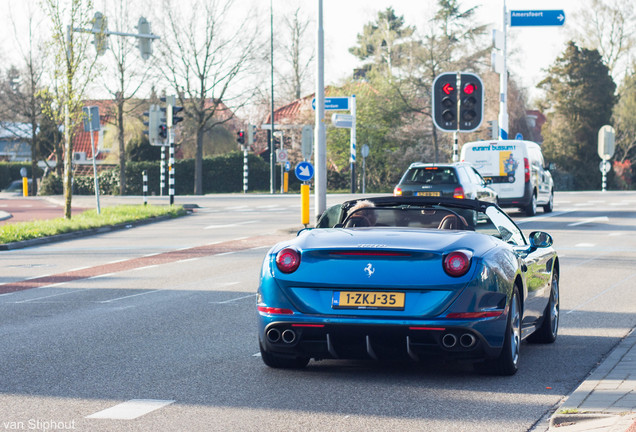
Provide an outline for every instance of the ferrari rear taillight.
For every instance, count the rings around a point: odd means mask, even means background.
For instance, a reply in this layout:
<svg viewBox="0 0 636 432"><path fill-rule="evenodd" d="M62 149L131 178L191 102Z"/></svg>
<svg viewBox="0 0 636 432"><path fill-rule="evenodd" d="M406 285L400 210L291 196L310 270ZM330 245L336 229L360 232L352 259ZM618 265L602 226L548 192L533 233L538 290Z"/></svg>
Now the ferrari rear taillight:
<svg viewBox="0 0 636 432"><path fill-rule="evenodd" d="M300 263L300 253L295 249L289 248L285 248L278 252L276 256L276 262L278 269L284 273L292 273L299 267Z"/></svg>
<svg viewBox="0 0 636 432"><path fill-rule="evenodd" d="M264 306L259 306L261 305L257 306L257 310L262 313L273 315L290 315L294 313L293 311L289 309L272 307Z"/></svg>
<svg viewBox="0 0 636 432"><path fill-rule="evenodd" d="M524 158L524 179L525 183L529 183L530 181L530 170L528 158Z"/></svg>
<svg viewBox="0 0 636 432"><path fill-rule="evenodd" d="M471 260L469 256L464 252L460 251L456 251L450 253L444 257L443 262L443 267L446 273L451 276L455 277L459 277L465 275L469 269L471 264Z"/></svg>
<svg viewBox="0 0 636 432"><path fill-rule="evenodd" d="M400 187L396 186L394 189L393 194L395 196L402 196L402 191Z"/></svg>
<svg viewBox="0 0 636 432"><path fill-rule="evenodd" d="M453 196L455 198L463 199L465 198L464 191L462 187L459 187L455 188Z"/></svg>

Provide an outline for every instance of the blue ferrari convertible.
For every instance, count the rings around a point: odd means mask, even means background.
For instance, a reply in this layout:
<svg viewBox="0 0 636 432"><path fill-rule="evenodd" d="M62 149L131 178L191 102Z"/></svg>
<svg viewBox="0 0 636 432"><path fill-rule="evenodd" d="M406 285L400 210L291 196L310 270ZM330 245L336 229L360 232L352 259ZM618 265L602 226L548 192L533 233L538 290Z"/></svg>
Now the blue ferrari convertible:
<svg viewBox="0 0 636 432"><path fill-rule="evenodd" d="M502 375L512 375L518 370L521 340L551 344L557 337L559 317L559 260L550 235L537 230L526 237L514 222L496 204L472 200L432 197L377 197L344 202L327 210L318 221L316 228L302 230L296 238L275 245L264 258L257 296L260 353L265 364L275 368L304 368L311 359L406 359L419 360L446 356L473 361L479 369Z"/></svg>

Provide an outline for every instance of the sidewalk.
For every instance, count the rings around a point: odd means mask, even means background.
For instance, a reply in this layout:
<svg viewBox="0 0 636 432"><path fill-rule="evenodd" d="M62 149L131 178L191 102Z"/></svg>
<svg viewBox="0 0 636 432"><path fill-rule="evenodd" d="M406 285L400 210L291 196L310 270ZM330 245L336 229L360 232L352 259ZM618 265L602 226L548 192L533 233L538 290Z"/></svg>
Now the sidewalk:
<svg viewBox="0 0 636 432"><path fill-rule="evenodd" d="M627 432L636 432L636 330L632 329L628 336L620 342L608 356L574 392L570 395L551 418L549 431L569 432L580 431Z"/></svg>

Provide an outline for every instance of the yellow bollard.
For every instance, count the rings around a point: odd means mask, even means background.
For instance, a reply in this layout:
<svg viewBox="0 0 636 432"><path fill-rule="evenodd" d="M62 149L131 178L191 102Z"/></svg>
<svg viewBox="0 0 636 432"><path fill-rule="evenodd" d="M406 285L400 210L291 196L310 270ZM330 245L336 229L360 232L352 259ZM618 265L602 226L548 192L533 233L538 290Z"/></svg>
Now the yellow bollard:
<svg viewBox="0 0 636 432"><path fill-rule="evenodd" d="M309 202L310 204L309 195L309 188L310 190L309 184L301 184L301 223L306 227L309 223Z"/></svg>
<svg viewBox="0 0 636 432"><path fill-rule="evenodd" d="M283 192L286 193L288 192L289 174L288 172L284 172L283 181Z"/></svg>
<svg viewBox="0 0 636 432"><path fill-rule="evenodd" d="M27 177L23 177L22 180L23 192L23 196L26 197L29 195L28 186L28 179Z"/></svg>

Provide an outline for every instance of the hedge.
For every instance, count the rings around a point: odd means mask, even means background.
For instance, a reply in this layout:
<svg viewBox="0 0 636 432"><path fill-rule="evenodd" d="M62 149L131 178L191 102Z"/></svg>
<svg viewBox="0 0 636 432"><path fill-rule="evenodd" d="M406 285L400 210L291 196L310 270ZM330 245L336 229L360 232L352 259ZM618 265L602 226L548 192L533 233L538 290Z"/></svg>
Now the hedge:
<svg viewBox="0 0 636 432"><path fill-rule="evenodd" d="M243 152L237 151L224 155L203 159L203 193L239 193L243 191ZM160 161L147 162L126 162L126 195L143 195L143 172L146 171L148 178L148 195L160 195ZM248 192L270 192L270 164L257 155L248 154ZM194 193L194 159L175 160L175 179L176 195L190 195ZM100 193L106 195L119 193L119 168L99 172ZM92 176L74 176L73 194L86 195L94 194L94 182ZM52 174L44 179L39 191L41 195L59 194L63 193L62 179ZM349 186L349 174L329 171L327 181L329 190L346 190ZM19 169L27 164L8 163L0 166L0 183L4 172L16 173L19 179ZM288 172L288 191L299 192L301 183L292 172ZM277 190L280 190L281 167L277 165L275 172ZM162 194L169 194L166 185Z"/></svg>

